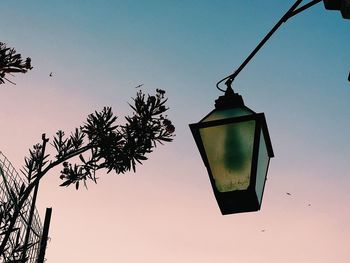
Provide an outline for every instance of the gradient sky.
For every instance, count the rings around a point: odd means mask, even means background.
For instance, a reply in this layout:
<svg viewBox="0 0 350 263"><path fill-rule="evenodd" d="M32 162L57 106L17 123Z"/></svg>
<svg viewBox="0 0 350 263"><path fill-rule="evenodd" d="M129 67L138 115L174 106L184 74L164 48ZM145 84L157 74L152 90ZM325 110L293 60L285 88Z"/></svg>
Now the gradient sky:
<svg viewBox="0 0 350 263"><path fill-rule="evenodd" d="M276 157L271 160L262 208L259 212L222 216L212 193L207 174L187 124L198 121L214 108L214 99L223 94L215 88L216 82L233 71L294 2L290 0L207 1L203 0L151 1L49 1L39 0L27 1L11 0L1 5L0 40L15 48L21 53L32 58L34 68L30 73L12 78L18 85L5 84L0 86L0 149L19 171L29 147L40 140L42 132L51 137L59 128L69 132L81 124L89 113L108 104L121 117L131 113L127 103L137 90L133 88L143 82L145 92L151 93L157 88L165 89L169 98L169 115L176 127L176 137L174 142L158 148L136 172L120 175L100 173L98 184L89 183L89 190L60 188L59 169L49 174L41 183L37 207L43 219L45 207L53 207L50 235L46 256L49 263L74 262L172 263L215 262L265 263L284 262L348 263L350 259L350 212L349 141L350 121L350 83L346 80L350 69L350 20L343 20L339 12L325 10L322 3L293 18L284 25L237 78L233 88L242 95L247 106L258 112L265 112Z"/></svg>

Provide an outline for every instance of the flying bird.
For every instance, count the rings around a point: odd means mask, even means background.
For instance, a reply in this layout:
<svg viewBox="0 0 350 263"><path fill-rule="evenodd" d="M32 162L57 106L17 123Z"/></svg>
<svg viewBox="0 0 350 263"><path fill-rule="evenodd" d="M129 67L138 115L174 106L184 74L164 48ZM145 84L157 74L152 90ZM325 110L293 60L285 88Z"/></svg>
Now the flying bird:
<svg viewBox="0 0 350 263"><path fill-rule="evenodd" d="M49 77L52 77L53 76L52 72L50 72Z"/></svg>
<svg viewBox="0 0 350 263"><path fill-rule="evenodd" d="M137 86L134 88L139 88L143 86L145 84L141 84Z"/></svg>
<svg viewBox="0 0 350 263"><path fill-rule="evenodd" d="M287 192L286 194L290 196L291 196L291 193Z"/></svg>

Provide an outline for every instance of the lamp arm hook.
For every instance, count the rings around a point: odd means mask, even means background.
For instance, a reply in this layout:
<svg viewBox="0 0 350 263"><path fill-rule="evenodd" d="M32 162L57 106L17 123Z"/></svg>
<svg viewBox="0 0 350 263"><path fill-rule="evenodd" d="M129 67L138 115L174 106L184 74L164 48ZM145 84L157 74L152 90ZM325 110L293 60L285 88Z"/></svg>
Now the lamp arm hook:
<svg viewBox="0 0 350 263"><path fill-rule="evenodd" d="M304 0L297 0L291 7L281 18L275 25L266 35L249 55L237 69L232 74L227 76L219 81L216 85L217 89L223 92L226 90L220 89L219 84L226 80L225 84L231 86L232 83L236 77L250 61L269 39L277 30L280 26L290 18L301 12L322 1L323 0L313 0L306 4L298 8L298 7L301 3Z"/></svg>

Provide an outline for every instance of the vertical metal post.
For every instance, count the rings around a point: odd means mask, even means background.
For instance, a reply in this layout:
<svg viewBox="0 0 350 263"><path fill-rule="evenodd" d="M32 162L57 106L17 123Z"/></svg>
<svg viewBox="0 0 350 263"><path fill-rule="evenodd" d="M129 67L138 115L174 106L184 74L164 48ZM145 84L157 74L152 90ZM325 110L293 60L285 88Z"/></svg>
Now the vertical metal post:
<svg viewBox="0 0 350 263"><path fill-rule="evenodd" d="M39 254L37 263L42 263L44 262L46 249L48 237L50 222L51 220L52 208L46 208L45 219L43 229L43 231L40 243Z"/></svg>
<svg viewBox="0 0 350 263"><path fill-rule="evenodd" d="M32 223L35 210L35 205L38 191L39 183L35 186L32 199L32 203L30 208L28 221L27 224L26 232L24 240L24 248L22 254L22 261L23 259L23 262L26 257L30 235L32 228Z"/></svg>
<svg viewBox="0 0 350 263"><path fill-rule="evenodd" d="M24 248L22 254L22 260L23 262L26 257L26 256L28 248L28 244L32 227L32 223L35 209L35 207L37 196L39 185L39 180L38 182L35 186L33 195L32 199L31 208L30 206L29 216L27 224L27 228L25 237L24 242ZM43 144L42 143L41 162L42 162L43 159L45 155L46 144L48 141L45 134L42 134L42 138ZM42 167L42 163L40 163L39 164L38 172L40 173Z"/></svg>

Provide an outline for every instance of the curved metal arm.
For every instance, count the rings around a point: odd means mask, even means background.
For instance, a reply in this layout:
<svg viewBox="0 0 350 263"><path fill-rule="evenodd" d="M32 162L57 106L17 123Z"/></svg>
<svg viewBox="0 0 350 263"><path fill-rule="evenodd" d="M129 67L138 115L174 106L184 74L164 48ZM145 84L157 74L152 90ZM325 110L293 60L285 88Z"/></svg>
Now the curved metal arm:
<svg viewBox="0 0 350 263"><path fill-rule="evenodd" d="M261 41L245 60L243 62L236 71L230 75L220 80L216 85L217 88L221 91L225 92L225 90L221 89L219 86L219 84L226 80L228 80L224 83L227 85L231 85L231 84L235 78L250 61L261 48L277 30L280 26L290 18L297 14L318 3L322 1L323 0L314 0L297 9L297 8L301 3L304 0L297 0L291 7L282 17L270 31Z"/></svg>

